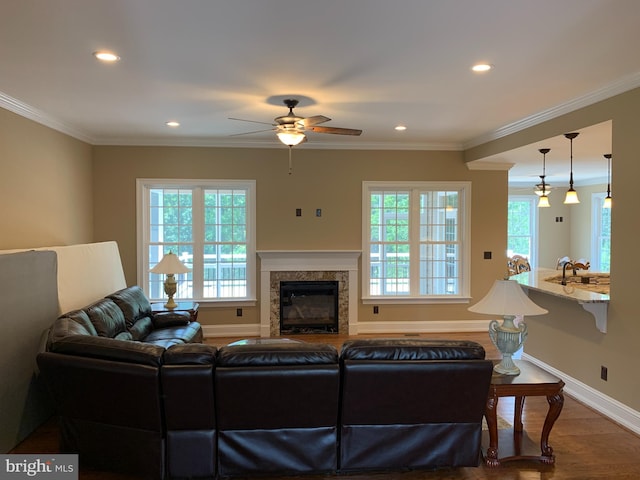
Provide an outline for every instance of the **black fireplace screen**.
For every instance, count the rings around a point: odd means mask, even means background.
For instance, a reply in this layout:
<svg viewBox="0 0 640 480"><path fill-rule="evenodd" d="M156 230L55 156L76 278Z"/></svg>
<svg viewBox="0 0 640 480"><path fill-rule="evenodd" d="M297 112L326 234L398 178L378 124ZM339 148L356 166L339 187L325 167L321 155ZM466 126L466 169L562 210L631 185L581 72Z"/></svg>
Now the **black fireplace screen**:
<svg viewBox="0 0 640 480"><path fill-rule="evenodd" d="M284 334L293 333L338 333L338 281L281 281L280 286L280 332Z"/></svg>

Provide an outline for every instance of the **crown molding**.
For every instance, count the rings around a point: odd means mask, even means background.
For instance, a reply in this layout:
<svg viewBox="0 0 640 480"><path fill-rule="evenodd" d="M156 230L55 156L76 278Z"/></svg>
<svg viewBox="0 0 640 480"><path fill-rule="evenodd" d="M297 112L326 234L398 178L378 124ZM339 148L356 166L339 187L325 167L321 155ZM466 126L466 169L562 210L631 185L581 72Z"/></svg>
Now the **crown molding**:
<svg viewBox="0 0 640 480"><path fill-rule="evenodd" d="M23 117L62 133L92 145L95 141L87 133L58 120L37 109L14 98L0 91L0 107L1 107Z"/></svg>
<svg viewBox="0 0 640 480"><path fill-rule="evenodd" d="M518 132L547 121L607 99L619 94L629 91L640 86L640 72L637 72L617 80L599 89L556 106L542 111L520 120L502 127L479 137L477 137L465 143L463 147L465 150Z"/></svg>

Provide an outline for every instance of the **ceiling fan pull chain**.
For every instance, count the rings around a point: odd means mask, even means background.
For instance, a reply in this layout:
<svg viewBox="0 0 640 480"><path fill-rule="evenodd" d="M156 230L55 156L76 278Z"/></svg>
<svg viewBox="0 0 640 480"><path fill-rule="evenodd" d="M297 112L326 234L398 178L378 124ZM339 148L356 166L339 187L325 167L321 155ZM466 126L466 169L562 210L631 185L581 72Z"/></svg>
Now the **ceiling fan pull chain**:
<svg viewBox="0 0 640 480"><path fill-rule="evenodd" d="M292 146L289 146L289 169L288 174L291 175L292 173Z"/></svg>

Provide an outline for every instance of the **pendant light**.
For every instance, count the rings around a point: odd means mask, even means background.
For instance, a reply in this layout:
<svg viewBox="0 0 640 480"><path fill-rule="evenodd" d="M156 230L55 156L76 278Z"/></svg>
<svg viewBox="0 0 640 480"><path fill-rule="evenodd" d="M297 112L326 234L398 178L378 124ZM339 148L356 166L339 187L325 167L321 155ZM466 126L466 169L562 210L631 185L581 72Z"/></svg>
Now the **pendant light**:
<svg viewBox="0 0 640 480"><path fill-rule="evenodd" d="M573 187L573 154L572 149L573 139L577 137L579 134L577 131L572 133L566 133L565 137L570 140L570 178L569 189L566 194L564 202L566 204L576 204L580 203L577 193Z"/></svg>
<svg viewBox="0 0 640 480"><path fill-rule="evenodd" d="M550 207L548 196L550 186L545 183L546 173L546 154L551 150L548 148L542 148L538 151L543 154L543 173L540 177L542 182L536 186L536 193L540 192L540 196L538 206L539 208L543 208Z"/></svg>
<svg viewBox="0 0 640 480"><path fill-rule="evenodd" d="M612 154L604 154L604 156L607 160L608 166L608 174L607 195L604 200L603 207L604 208L610 209L612 206L612 201L610 184L611 166L611 162Z"/></svg>

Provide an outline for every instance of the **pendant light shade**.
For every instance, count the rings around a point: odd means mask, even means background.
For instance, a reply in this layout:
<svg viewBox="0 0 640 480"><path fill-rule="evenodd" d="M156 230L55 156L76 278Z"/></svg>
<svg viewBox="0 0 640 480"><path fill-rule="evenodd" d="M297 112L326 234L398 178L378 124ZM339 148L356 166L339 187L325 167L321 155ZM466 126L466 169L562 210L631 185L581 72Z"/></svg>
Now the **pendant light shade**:
<svg viewBox="0 0 640 480"><path fill-rule="evenodd" d="M543 173L544 174L540 175L541 180L541 184L538 184L536 190L537 195L539 193L540 197L538 205L539 208L543 208L550 207L550 205L548 197L550 186L545 183L546 173L546 154L551 150L548 148L542 148L538 151L543 154Z"/></svg>
<svg viewBox="0 0 640 480"><path fill-rule="evenodd" d="M608 173L607 177L608 181L607 188L607 195L604 200L603 207L604 208L608 208L609 210L612 206L611 187L610 188L611 162L612 154L604 154L604 156L607 160L608 168Z"/></svg>
<svg viewBox="0 0 640 480"><path fill-rule="evenodd" d="M547 195L542 195L541 197L540 195L539 201L537 206L540 208L544 208L549 207L551 206Z"/></svg>
<svg viewBox="0 0 640 480"><path fill-rule="evenodd" d="M574 189L573 184L573 153L572 151L573 139L577 137L579 134L577 131L572 133L566 133L565 137L570 140L570 176L569 189L566 194L564 202L566 204L576 204L580 203L577 193Z"/></svg>

